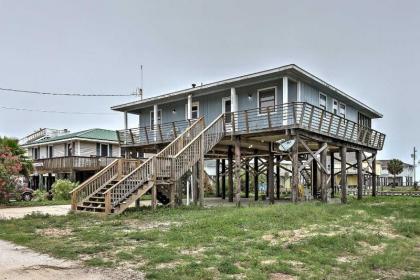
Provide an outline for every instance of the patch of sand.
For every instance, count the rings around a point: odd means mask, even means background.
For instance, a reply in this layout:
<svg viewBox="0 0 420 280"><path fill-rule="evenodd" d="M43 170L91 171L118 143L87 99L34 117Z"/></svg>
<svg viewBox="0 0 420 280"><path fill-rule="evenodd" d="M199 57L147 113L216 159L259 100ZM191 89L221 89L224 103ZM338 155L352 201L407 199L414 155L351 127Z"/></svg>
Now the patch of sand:
<svg viewBox="0 0 420 280"><path fill-rule="evenodd" d="M72 234L72 230L67 228L66 229L51 228L47 228L43 229L37 229L35 233L43 236L54 237L58 237L67 236Z"/></svg>
<svg viewBox="0 0 420 280"><path fill-rule="evenodd" d="M270 273L270 278L268 279L273 280L297 280L297 277L290 275L282 273L272 273L271 275Z"/></svg>

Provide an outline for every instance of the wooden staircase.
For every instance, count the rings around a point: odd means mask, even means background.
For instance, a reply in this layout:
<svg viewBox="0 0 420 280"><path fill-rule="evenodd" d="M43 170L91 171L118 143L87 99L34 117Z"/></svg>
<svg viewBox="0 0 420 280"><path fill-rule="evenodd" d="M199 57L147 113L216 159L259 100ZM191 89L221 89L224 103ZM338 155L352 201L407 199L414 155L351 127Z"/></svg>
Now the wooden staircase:
<svg viewBox="0 0 420 280"><path fill-rule="evenodd" d="M173 187L175 182L188 172L191 167L199 161L204 161L204 155L209 151L225 136L224 119L224 114L221 114L218 118L205 128L203 118L198 119L173 141L160 152L140 164L133 167L125 162L130 160L120 159L116 160L77 188L72 191L72 210L77 211L81 211L100 212L108 214L113 213L121 213L130 205L149 191L163 204L173 203L170 198L173 191Z"/></svg>

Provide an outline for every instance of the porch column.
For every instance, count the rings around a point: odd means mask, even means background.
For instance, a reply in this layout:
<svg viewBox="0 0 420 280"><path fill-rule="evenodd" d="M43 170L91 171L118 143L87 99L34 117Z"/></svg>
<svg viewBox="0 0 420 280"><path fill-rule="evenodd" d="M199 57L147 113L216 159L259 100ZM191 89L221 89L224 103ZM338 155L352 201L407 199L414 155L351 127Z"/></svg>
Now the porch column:
<svg viewBox="0 0 420 280"><path fill-rule="evenodd" d="M220 159L216 159L216 197L220 197Z"/></svg>
<svg viewBox="0 0 420 280"><path fill-rule="evenodd" d="M288 77L284 76L286 77L283 77L283 115L284 113L283 120L283 125L287 125L288 123L288 112L286 104L288 103Z"/></svg>
<svg viewBox="0 0 420 280"><path fill-rule="evenodd" d="M125 130L124 135L124 143L127 144L128 134L128 116L127 112L124 112L124 132Z"/></svg>
<svg viewBox="0 0 420 280"><path fill-rule="evenodd" d="M295 142L292 148L292 193L291 198L292 196L292 202L297 202L298 198L298 194L299 176L299 166L298 151L298 147L299 139L297 135L295 138Z"/></svg>
<svg viewBox="0 0 420 280"><path fill-rule="evenodd" d="M270 142L268 146L269 146L267 167L268 171L268 178L267 185L269 193L269 198L270 204L274 204L274 159L274 155L272 149L272 142Z"/></svg>
<svg viewBox="0 0 420 280"><path fill-rule="evenodd" d="M279 201L280 197L280 161L281 163L279 154L278 156L277 154L276 159L276 197Z"/></svg>
<svg viewBox="0 0 420 280"><path fill-rule="evenodd" d="M235 88L231 88L231 111L234 112L238 111L238 100L236 92L236 89Z"/></svg>
<svg viewBox="0 0 420 280"><path fill-rule="evenodd" d="M362 152L358 150L358 151L354 152L356 153L357 167L357 199L360 200L362 199L363 191L363 173L362 156Z"/></svg>
<svg viewBox="0 0 420 280"><path fill-rule="evenodd" d="M228 146L228 177L229 185L228 196L228 200L229 202L233 202L233 186L234 182L233 177L233 155L232 146Z"/></svg>
<svg viewBox="0 0 420 280"><path fill-rule="evenodd" d="M372 161L372 196L374 196L375 197L377 193L377 181L376 164L376 154L375 154Z"/></svg>
<svg viewBox="0 0 420 280"><path fill-rule="evenodd" d="M334 159L334 152L331 152L330 157L330 171L331 175L330 179L331 189L331 198L334 198L335 196L335 177L334 172L335 174Z"/></svg>
<svg viewBox="0 0 420 280"><path fill-rule="evenodd" d="M322 202L327 203L328 201L328 194L327 189L328 191L327 184L327 175L325 171L321 168L321 196ZM327 157L328 147L321 152L320 158L321 164L325 167L326 167ZM323 143L324 146L327 143Z"/></svg>
<svg viewBox="0 0 420 280"><path fill-rule="evenodd" d="M259 182L259 174L258 161L258 157L254 157L254 200L256 201L258 200L259 192L258 184Z"/></svg>
<svg viewBox="0 0 420 280"><path fill-rule="evenodd" d="M157 130L158 128L158 105L156 104L155 103L153 107L154 109L154 130Z"/></svg>
<svg viewBox="0 0 420 280"><path fill-rule="evenodd" d="M245 160L246 164L245 165L245 197L248 198L249 198L249 178L250 180L249 175L249 160L247 157Z"/></svg>
<svg viewBox="0 0 420 280"><path fill-rule="evenodd" d="M187 119L192 119L192 94L190 94L188 95L187 108Z"/></svg>
<svg viewBox="0 0 420 280"><path fill-rule="evenodd" d="M318 166L316 161L314 159L312 162L312 174L311 172L312 178L311 177L312 185L312 194L314 199L316 199L318 195Z"/></svg>
<svg viewBox="0 0 420 280"><path fill-rule="evenodd" d="M222 173L222 193L221 193L223 201L226 197L226 163L225 159L222 159L222 168L221 166L222 170L221 169Z"/></svg>
<svg viewBox="0 0 420 280"><path fill-rule="evenodd" d="M235 193L235 198L237 207L240 207L241 193L241 176L240 172L241 168L241 156L240 137L236 135L235 142L235 181L236 179L235 186L236 184Z"/></svg>
<svg viewBox="0 0 420 280"><path fill-rule="evenodd" d="M341 202L343 203L347 203L347 183L346 158L347 148L344 146L343 145L340 149L341 165L341 183L340 181L341 189Z"/></svg>

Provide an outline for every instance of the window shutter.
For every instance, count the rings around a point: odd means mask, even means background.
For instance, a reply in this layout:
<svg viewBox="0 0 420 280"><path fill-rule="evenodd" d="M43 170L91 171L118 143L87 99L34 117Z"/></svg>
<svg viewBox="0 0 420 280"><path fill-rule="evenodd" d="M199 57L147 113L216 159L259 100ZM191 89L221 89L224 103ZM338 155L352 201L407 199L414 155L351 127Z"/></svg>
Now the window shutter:
<svg viewBox="0 0 420 280"><path fill-rule="evenodd" d="M109 155L107 156L112 157L112 144L109 144Z"/></svg>
<svg viewBox="0 0 420 280"><path fill-rule="evenodd" d="M96 143L96 155L99 156L100 156L100 143Z"/></svg>

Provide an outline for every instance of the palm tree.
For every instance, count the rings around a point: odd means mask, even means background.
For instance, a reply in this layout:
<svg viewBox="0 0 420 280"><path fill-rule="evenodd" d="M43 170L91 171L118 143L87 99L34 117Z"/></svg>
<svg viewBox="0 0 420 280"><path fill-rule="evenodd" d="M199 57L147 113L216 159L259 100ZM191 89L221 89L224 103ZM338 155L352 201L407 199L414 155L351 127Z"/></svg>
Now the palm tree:
<svg viewBox="0 0 420 280"><path fill-rule="evenodd" d="M388 172L394 176L393 183L393 187L395 187L396 177L396 175L400 174L403 170L403 163L401 160L397 159L393 159L389 161L387 165Z"/></svg>
<svg viewBox="0 0 420 280"><path fill-rule="evenodd" d="M8 148L14 156L18 157L21 165L22 165L22 170L19 172L26 177L29 177L29 174L33 171L33 167L32 162L26 155L26 151L19 144L19 143L18 139L14 138L10 138L5 136L3 137L0 136L0 146Z"/></svg>

